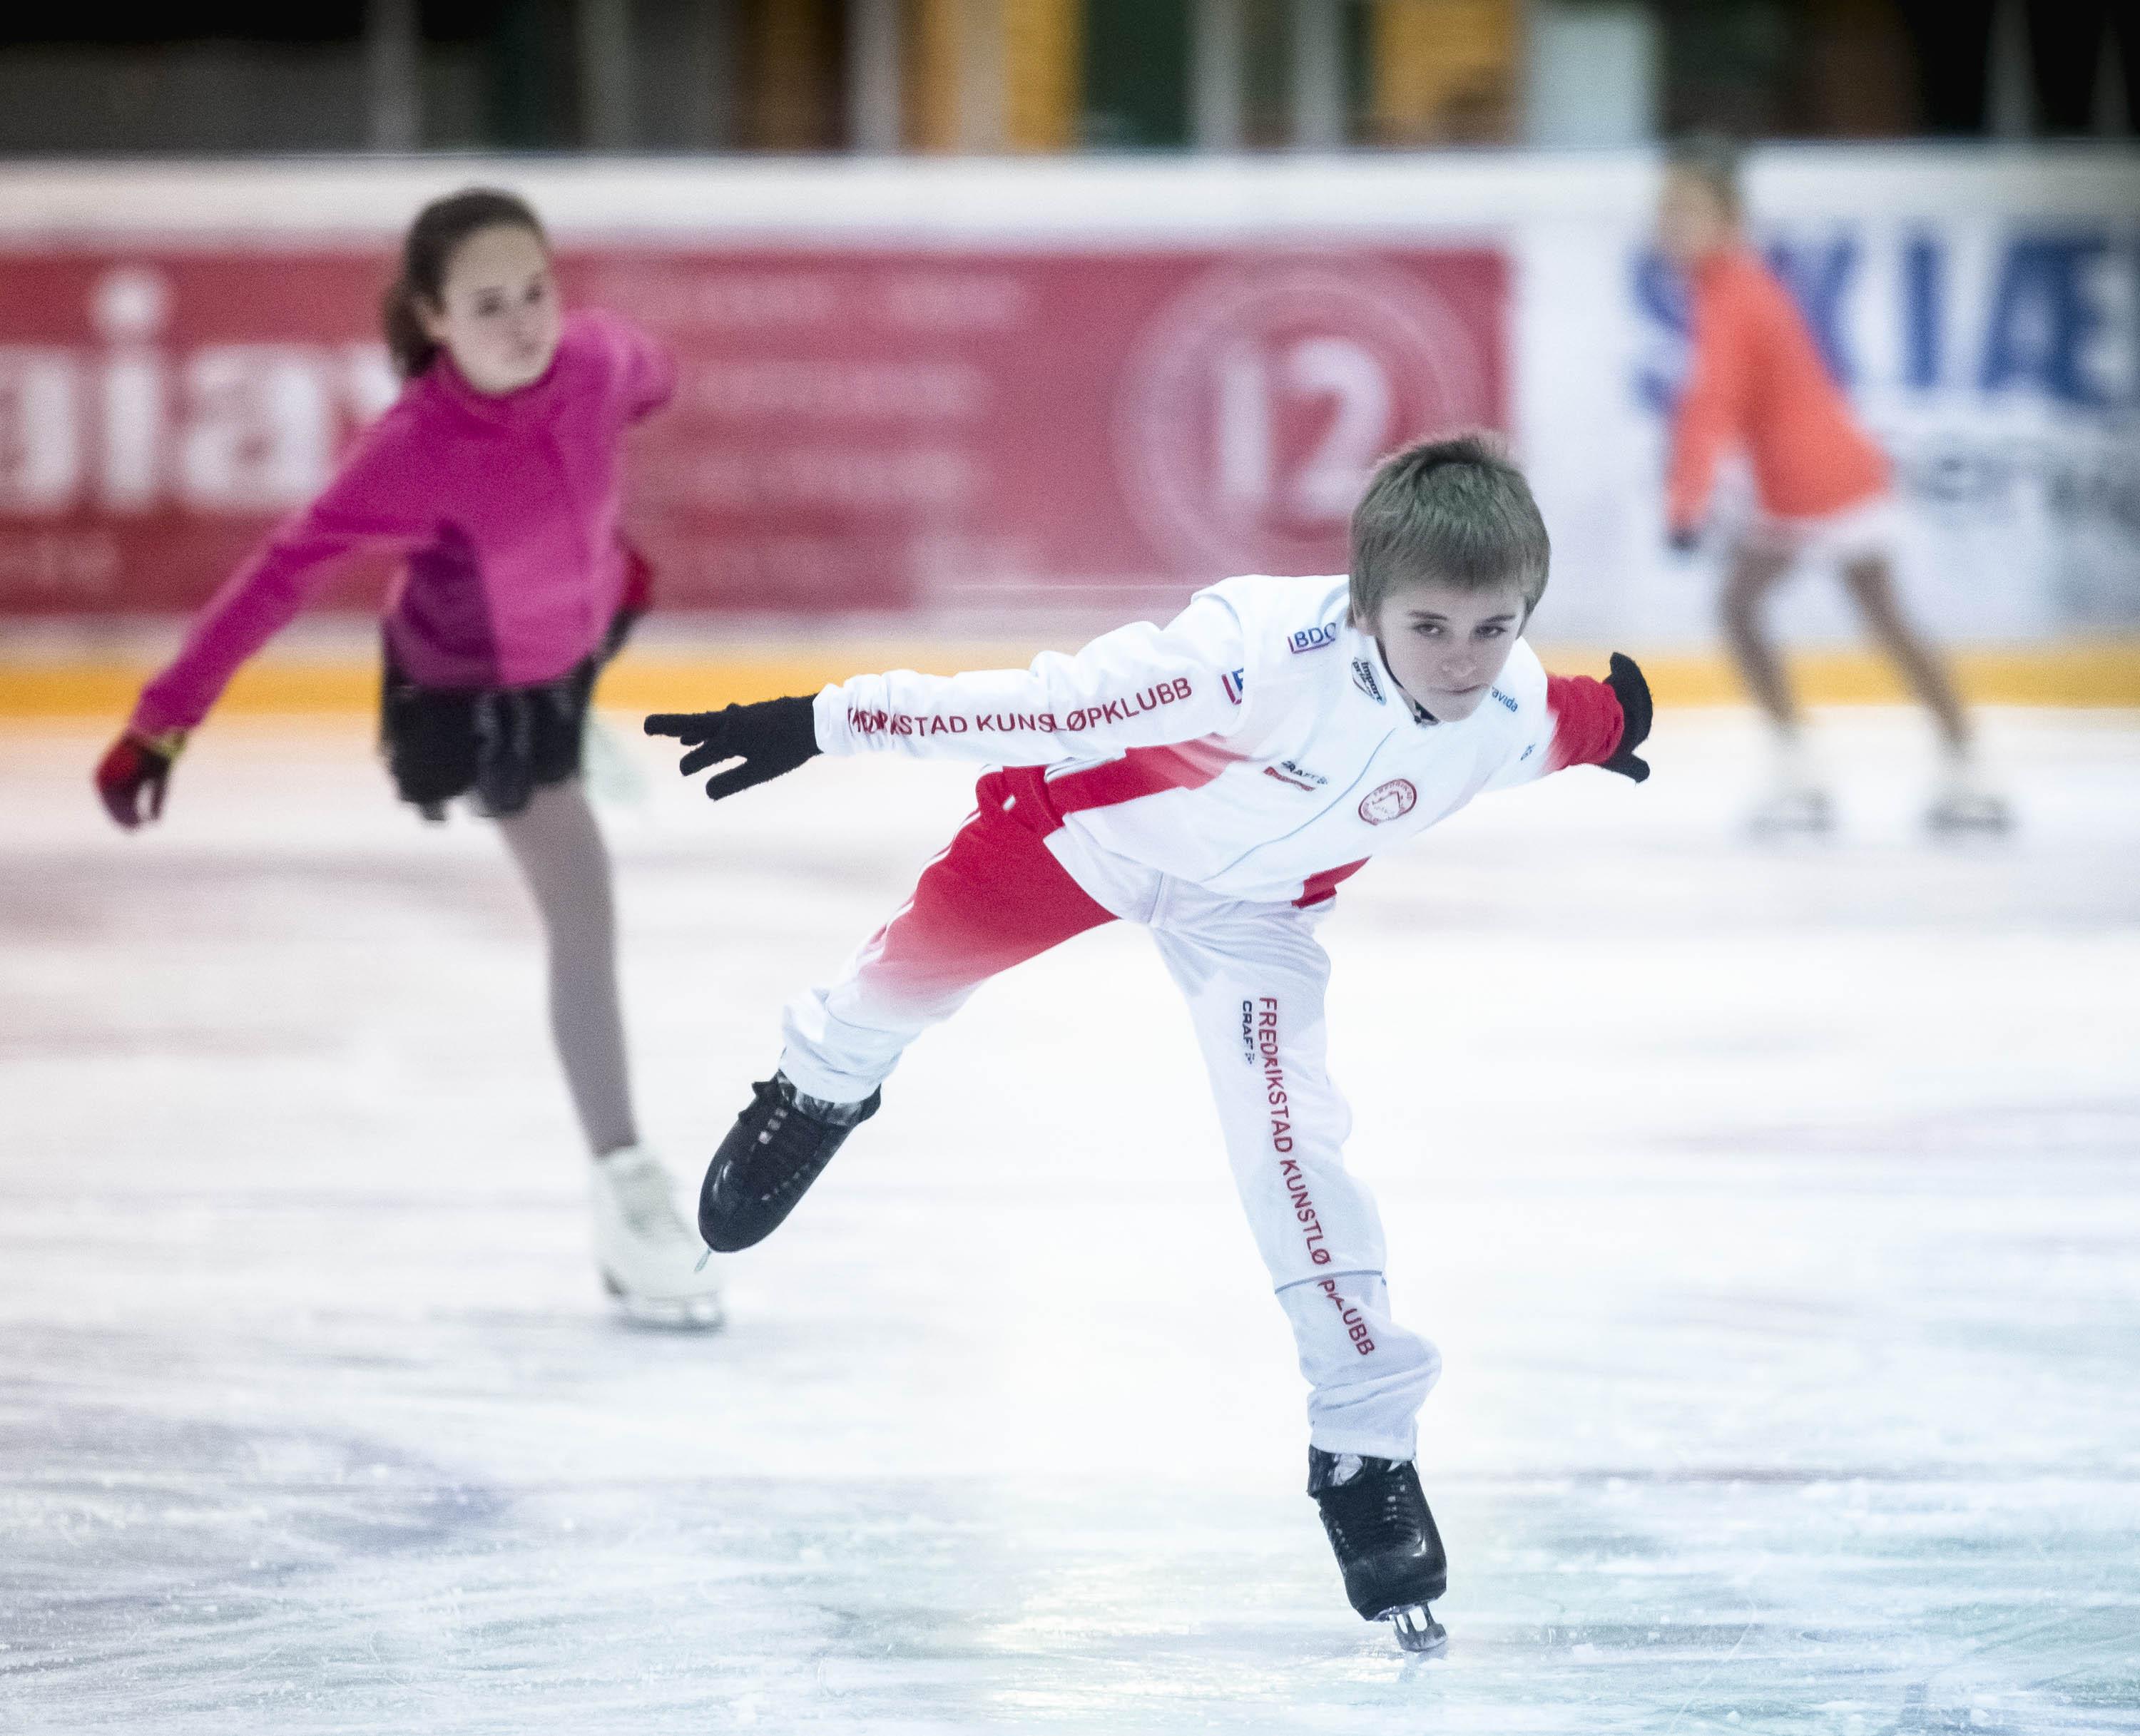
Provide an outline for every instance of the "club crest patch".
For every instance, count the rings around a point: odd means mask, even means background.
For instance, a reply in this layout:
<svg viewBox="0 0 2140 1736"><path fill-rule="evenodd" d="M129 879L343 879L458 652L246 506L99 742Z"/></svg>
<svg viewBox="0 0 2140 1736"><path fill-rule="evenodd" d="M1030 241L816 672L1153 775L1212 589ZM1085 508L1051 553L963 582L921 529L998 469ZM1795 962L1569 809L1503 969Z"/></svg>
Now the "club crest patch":
<svg viewBox="0 0 2140 1736"><path fill-rule="evenodd" d="M1380 825L1399 818L1411 811L1417 802L1417 789L1409 779L1396 778L1380 785L1361 800L1357 811L1362 820L1372 825Z"/></svg>

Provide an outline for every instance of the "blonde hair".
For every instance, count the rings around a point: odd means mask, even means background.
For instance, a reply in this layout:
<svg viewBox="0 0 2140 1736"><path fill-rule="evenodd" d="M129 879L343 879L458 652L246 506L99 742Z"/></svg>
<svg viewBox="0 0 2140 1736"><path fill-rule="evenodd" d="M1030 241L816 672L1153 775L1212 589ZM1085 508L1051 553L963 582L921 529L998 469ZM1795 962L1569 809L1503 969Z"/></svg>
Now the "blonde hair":
<svg viewBox="0 0 2140 1736"><path fill-rule="evenodd" d="M1715 199L1724 213L1735 223L1743 213L1742 171L1743 153L1738 145L1720 133L1691 134L1674 142L1667 150L1665 160L1668 170L1685 174L1704 187Z"/></svg>

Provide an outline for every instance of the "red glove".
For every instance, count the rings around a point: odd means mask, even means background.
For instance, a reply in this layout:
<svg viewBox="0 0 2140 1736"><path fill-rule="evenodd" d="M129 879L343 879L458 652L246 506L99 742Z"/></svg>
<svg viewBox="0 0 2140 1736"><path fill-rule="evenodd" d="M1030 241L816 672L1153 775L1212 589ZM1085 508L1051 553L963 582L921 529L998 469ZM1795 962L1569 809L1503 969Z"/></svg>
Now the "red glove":
<svg viewBox="0 0 2140 1736"><path fill-rule="evenodd" d="M627 540L620 539L626 563L626 576L620 607L636 617L644 615L651 606L653 569L650 562L635 544Z"/></svg>
<svg viewBox="0 0 2140 1736"><path fill-rule="evenodd" d="M617 611L613 617L596 656L605 665L620 653L636 624L652 606L652 566L640 550L627 539L621 542L626 562L626 578Z"/></svg>
<svg viewBox="0 0 2140 1736"><path fill-rule="evenodd" d="M99 795L115 822L130 831L160 817L170 769L184 742L184 733L174 730L154 739L129 731L123 733L102 758L96 769L95 782Z"/></svg>

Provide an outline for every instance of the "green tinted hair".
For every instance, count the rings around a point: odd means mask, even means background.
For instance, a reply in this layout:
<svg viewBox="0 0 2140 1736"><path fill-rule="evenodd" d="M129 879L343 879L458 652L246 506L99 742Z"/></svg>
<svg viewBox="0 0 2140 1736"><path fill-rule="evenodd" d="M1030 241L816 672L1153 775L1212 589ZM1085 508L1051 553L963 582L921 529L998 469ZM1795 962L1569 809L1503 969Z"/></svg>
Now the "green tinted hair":
<svg viewBox="0 0 2140 1736"><path fill-rule="evenodd" d="M1466 591L1488 590L1513 580L1519 585L1528 616L1546 589L1550 552L1549 533L1525 479L1494 435L1471 433L1402 449L1380 464L1351 519L1351 607L1356 621L1369 621L1391 592L1409 584L1441 581Z"/></svg>

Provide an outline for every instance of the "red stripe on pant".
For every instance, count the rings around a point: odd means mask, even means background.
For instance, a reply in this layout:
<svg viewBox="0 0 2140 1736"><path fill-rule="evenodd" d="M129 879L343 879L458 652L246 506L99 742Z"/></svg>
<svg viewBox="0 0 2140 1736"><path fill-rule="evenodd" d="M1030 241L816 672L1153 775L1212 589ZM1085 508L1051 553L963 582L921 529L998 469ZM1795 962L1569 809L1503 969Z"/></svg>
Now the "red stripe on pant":
<svg viewBox="0 0 2140 1736"><path fill-rule="evenodd" d="M978 785L979 810L962 827L945 852L924 870L909 901L868 943L861 973L872 988L914 1008L955 1002L985 979L1115 918L1076 884L1042 840L1062 823L1033 804L1008 801L1016 792L1009 782L1026 773L990 772ZM1028 814L1042 821L1042 828L1027 822Z"/></svg>

